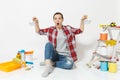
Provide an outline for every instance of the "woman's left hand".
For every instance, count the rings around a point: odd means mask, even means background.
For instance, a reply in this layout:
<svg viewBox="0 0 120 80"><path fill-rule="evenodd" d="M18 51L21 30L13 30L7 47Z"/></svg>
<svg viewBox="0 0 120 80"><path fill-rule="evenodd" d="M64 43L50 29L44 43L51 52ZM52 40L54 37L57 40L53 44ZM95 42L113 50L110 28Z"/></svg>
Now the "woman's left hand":
<svg viewBox="0 0 120 80"><path fill-rule="evenodd" d="M87 20L87 17L89 16L86 15L82 16L81 20L84 21L86 18Z"/></svg>

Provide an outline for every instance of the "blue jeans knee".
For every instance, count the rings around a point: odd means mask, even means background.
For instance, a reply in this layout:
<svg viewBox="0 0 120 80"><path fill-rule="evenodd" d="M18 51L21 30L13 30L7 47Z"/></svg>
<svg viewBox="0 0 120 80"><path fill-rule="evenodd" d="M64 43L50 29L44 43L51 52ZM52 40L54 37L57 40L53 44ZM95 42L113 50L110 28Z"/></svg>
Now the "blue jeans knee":
<svg viewBox="0 0 120 80"><path fill-rule="evenodd" d="M49 42L47 44L46 42L45 51L45 60L48 59L52 60L53 61L57 60L57 54L55 49L54 48L53 44Z"/></svg>
<svg viewBox="0 0 120 80"><path fill-rule="evenodd" d="M52 44L53 43L47 42L45 46L45 49L53 48L52 49L54 48Z"/></svg>
<svg viewBox="0 0 120 80"><path fill-rule="evenodd" d="M64 68L69 70L73 68L74 61L70 58L67 58L65 65L64 63Z"/></svg>
<svg viewBox="0 0 120 80"><path fill-rule="evenodd" d="M53 43L48 42L47 44L46 42L45 49L45 59L51 59L54 52L54 48L52 44Z"/></svg>

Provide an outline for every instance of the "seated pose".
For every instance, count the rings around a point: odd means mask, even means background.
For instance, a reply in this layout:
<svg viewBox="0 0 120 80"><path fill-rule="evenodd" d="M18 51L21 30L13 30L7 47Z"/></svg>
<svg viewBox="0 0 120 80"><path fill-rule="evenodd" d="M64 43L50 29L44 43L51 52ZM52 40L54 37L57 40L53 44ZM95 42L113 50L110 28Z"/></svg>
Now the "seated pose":
<svg viewBox="0 0 120 80"><path fill-rule="evenodd" d="M88 18L87 17L85 14L81 19L80 26L79 28L74 28L69 25L63 25L62 23L64 19L63 14L59 12L56 12L53 16L53 20L55 24L55 25L48 28L42 29L40 29L39 22L37 18L35 17L33 17L33 20L35 24L35 29L38 34L43 35L47 35L48 39L49 42L46 43L45 50L45 65L46 63L45 67L46 67L44 72L42 73L42 77L46 77L53 71L55 67L57 67L70 70L71 69L72 69L74 62L75 61L77 60L76 52L76 48L75 35L78 34L82 33L84 29L84 20Z"/></svg>

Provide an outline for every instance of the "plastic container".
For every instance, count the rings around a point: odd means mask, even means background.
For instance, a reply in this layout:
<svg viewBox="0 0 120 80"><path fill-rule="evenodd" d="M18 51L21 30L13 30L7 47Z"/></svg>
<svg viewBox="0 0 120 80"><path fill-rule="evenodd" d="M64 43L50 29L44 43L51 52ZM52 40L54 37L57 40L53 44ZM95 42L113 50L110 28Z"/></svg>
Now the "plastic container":
<svg viewBox="0 0 120 80"><path fill-rule="evenodd" d="M100 53L101 55L106 56L107 54L107 47L103 46L104 47L100 47Z"/></svg>
<svg viewBox="0 0 120 80"><path fill-rule="evenodd" d="M108 71L108 61L100 61L100 70L103 71Z"/></svg>
<svg viewBox="0 0 120 80"><path fill-rule="evenodd" d="M14 61L10 61L8 62L0 63L0 71L9 72L13 71L14 70L21 68L21 64Z"/></svg>
<svg viewBox="0 0 120 80"><path fill-rule="evenodd" d="M16 58L21 59L21 54L19 53L17 53Z"/></svg>
<svg viewBox="0 0 120 80"><path fill-rule="evenodd" d="M100 35L100 40L106 40L104 41L108 40L108 33L106 32L101 32Z"/></svg>
<svg viewBox="0 0 120 80"><path fill-rule="evenodd" d="M21 54L21 59L24 63L25 61L25 50L21 50L17 52Z"/></svg>
<svg viewBox="0 0 120 80"><path fill-rule="evenodd" d="M27 51L26 53L25 51L25 55L26 65L29 66L33 66L33 51Z"/></svg>
<svg viewBox="0 0 120 80"><path fill-rule="evenodd" d="M115 62L108 62L109 72L115 73L116 71L117 73L117 63Z"/></svg>

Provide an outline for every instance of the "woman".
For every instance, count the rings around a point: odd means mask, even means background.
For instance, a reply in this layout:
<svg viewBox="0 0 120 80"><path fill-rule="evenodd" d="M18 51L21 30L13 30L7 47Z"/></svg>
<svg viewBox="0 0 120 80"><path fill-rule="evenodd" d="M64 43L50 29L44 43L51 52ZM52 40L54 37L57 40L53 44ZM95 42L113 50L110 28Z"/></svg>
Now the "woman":
<svg viewBox="0 0 120 80"><path fill-rule="evenodd" d="M81 19L80 28L74 28L69 25L63 25L62 23L64 19L63 14L59 12L56 12L53 16L53 20L55 24L55 26L52 26L48 28L42 29L40 29L39 24L39 22L37 18L35 17L34 16L33 20L35 23L35 28L36 32L40 34L41 35L47 35L48 37L48 41L50 41L46 44L45 49L45 60L46 66L45 70L42 75L44 77L46 77L53 71L54 67L57 67L65 69L72 69L74 62L75 61L77 60L76 51L75 35L78 34L82 33L84 30L84 20L88 18L87 17L85 14Z"/></svg>

